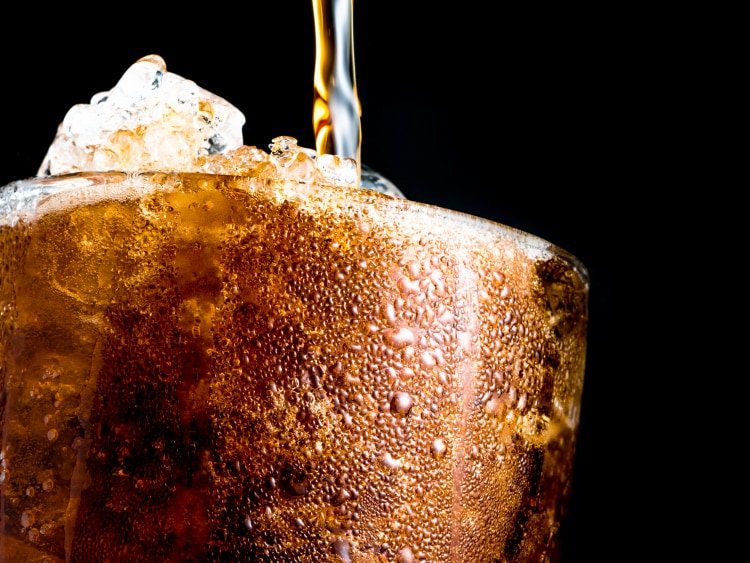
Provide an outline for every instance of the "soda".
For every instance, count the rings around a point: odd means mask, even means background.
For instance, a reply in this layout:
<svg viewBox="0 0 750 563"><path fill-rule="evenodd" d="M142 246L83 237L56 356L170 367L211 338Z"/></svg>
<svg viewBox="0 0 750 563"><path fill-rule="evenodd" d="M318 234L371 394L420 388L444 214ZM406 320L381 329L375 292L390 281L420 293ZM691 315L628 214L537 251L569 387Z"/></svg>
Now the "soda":
<svg viewBox="0 0 750 563"><path fill-rule="evenodd" d="M0 562L216 561L368 563L550 562L558 559L560 527L569 493L585 363L588 279L584 267L565 251L533 236L496 223L367 190L278 179L263 164L242 174L89 172L20 181L3 188L0 197L0 412L2 416Z"/></svg>

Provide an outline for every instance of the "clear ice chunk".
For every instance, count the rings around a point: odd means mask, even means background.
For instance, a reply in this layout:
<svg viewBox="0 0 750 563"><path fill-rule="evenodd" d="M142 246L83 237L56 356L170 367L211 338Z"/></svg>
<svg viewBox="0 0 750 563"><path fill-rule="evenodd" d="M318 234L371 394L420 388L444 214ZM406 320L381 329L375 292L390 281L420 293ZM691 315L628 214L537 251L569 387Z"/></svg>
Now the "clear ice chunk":
<svg viewBox="0 0 750 563"><path fill-rule="evenodd" d="M165 62L159 55L148 55L134 63L110 91L96 94L89 104L77 104L70 109L62 122L37 174L41 176L57 175L86 171L194 171L197 158L214 154L222 154L242 146L242 128L246 119L238 109L223 99L201 88L194 82L167 71Z"/></svg>
<svg viewBox="0 0 750 563"><path fill-rule="evenodd" d="M111 90L93 95L90 104L76 104L66 114L37 173L40 177L85 172L121 171L195 172L236 175L262 175L270 180L282 178L304 184L321 183L374 190L396 197L405 197L393 184L373 170L362 165L359 177L356 161L350 158L318 154L315 150L298 146L296 139L282 136L275 138L269 146L270 154L256 148L243 145L242 128L245 122L245 116L229 102L201 88L194 82L167 71L164 59L157 55L150 55L140 59L130 67Z"/></svg>

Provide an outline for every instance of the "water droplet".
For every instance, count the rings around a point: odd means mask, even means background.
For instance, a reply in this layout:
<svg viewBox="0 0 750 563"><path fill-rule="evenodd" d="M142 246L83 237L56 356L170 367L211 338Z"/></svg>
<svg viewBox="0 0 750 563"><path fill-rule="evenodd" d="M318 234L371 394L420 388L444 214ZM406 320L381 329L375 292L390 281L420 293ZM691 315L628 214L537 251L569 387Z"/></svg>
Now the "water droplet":
<svg viewBox="0 0 750 563"><path fill-rule="evenodd" d="M391 413L398 417L404 417L408 415L414 403L412 398L407 392L397 392L393 397L390 404Z"/></svg>
<svg viewBox="0 0 750 563"><path fill-rule="evenodd" d="M435 459L440 459L444 457L447 450L447 446L445 440L442 438L436 438L433 442L431 447L431 451L432 455Z"/></svg>
<svg viewBox="0 0 750 563"><path fill-rule="evenodd" d="M339 506L351 498L351 494L345 489L341 489L332 500L331 504L335 506Z"/></svg>
<svg viewBox="0 0 750 563"><path fill-rule="evenodd" d="M351 563L351 558L350 554L351 546L350 542L346 540L336 540L333 544L333 548L336 555L340 557L344 563Z"/></svg>
<svg viewBox="0 0 750 563"><path fill-rule="evenodd" d="M21 524L23 528L26 528L34 524L35 520L34 516L32 513L26 512L24 511L21 516Z"/></svg>
<svg viewBox="0 0 750 563"><path fill-rule="evenodd" d="M528 396L526 392L523 392L518 399L517 408L520 411L524 409L526 407Z"/></svg>
<svg viewBox="0 0 750 563"><path fill-rule="evenodd" d="M422 366L427 369L435 366L437 362L433 355L430 352L426 351L421 355L420 361Z"/></svg>
<svg viewBox="0 0 750 563"><path fill-rule="evenodd" d="M402 549L398 553L398 563L417 563L417 560L412 551L412 550L407 547Z"/></svg>
<svg viewBox="0 0 750 563"><path fill-rule="evenodd" d="M411 368L405 367L400 371L400 376L402 380L408 380L414 377L415 373Z"/></svg>
<svg viewBox="0 0 750 563"><path fill-rule="evenodd" d="M386 332L386 339L394 346L398 348L402 348L406 346L412 345L417 341L413 331L405 327L403 327L397 330L391 330Z"/></svg>
<svg viewBox="0 0 750 563"><path fill-rule="evenodd" d="M403 462L397 459L392 457L390 453L385 453L381 459L382 464L388 469L393 470L399 469L403 466Z"/></svg>
<svg viewBox="0 0 750 563"><path fill-rule="evenodd" d="M411 280L406 277L401 277L398 282L399 288L403 294L407 295L420 294L419 282Z"/></svg>

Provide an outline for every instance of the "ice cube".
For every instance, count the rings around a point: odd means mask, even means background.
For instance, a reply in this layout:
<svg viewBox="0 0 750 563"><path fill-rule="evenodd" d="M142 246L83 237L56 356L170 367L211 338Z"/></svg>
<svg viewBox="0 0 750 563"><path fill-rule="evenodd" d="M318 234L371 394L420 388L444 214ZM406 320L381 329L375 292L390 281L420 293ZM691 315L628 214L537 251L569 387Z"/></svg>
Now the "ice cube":
<svg viewBox="0 0 750 563"><path fill-rule="evenodd" d="M321 182L326 184L371 189L396 197L405 197L392 183L367 167L362 166L361 183L355 159L330 155L318 155L315 150L298 146L295 138L279 136L269 146L272 154L243 145L242 130L246 118L238 109L225 100L199 87L192 81L167 71L164 58L150 54L134 63L111 90L94 95L90 104L75 105L67 113L36 176L52 176L80 172L125 171L194 172L217 174L262 176L268 180L284 179L302 184Z"/></svg>
<svg viewBox="0 0 750 563"><path fill-rule="evenodd" d="M207 155L224 154L243 145L242 128L246 119L239 110L223 99L201 88L194 82L167 71L165 62L159 55L148 55L134 63L111 90L94 95L90 104L80 104L71 108L62 122L38 172L39 176L57 175L82 171L197 171L196 160Z"/></svg>

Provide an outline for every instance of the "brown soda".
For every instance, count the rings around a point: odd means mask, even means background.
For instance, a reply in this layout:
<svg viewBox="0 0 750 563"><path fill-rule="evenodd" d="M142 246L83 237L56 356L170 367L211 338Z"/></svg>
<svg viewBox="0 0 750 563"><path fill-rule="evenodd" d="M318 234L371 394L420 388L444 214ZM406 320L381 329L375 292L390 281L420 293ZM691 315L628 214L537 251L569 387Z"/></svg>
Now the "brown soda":
<svg viewBox="0 0 750 563"><path fill-rule="evenodd" d="M251 175L87 173L18 184L3 190L45 188L30 212L7 217L0 227L0 407L2 415L0 561L26 562L205 561L372 563L552 562L558 558L559 530L569 493L585 359L588 284L584 268L565 252L534 237L488 221L368 191L289 182L274 186Z"/></svg>

